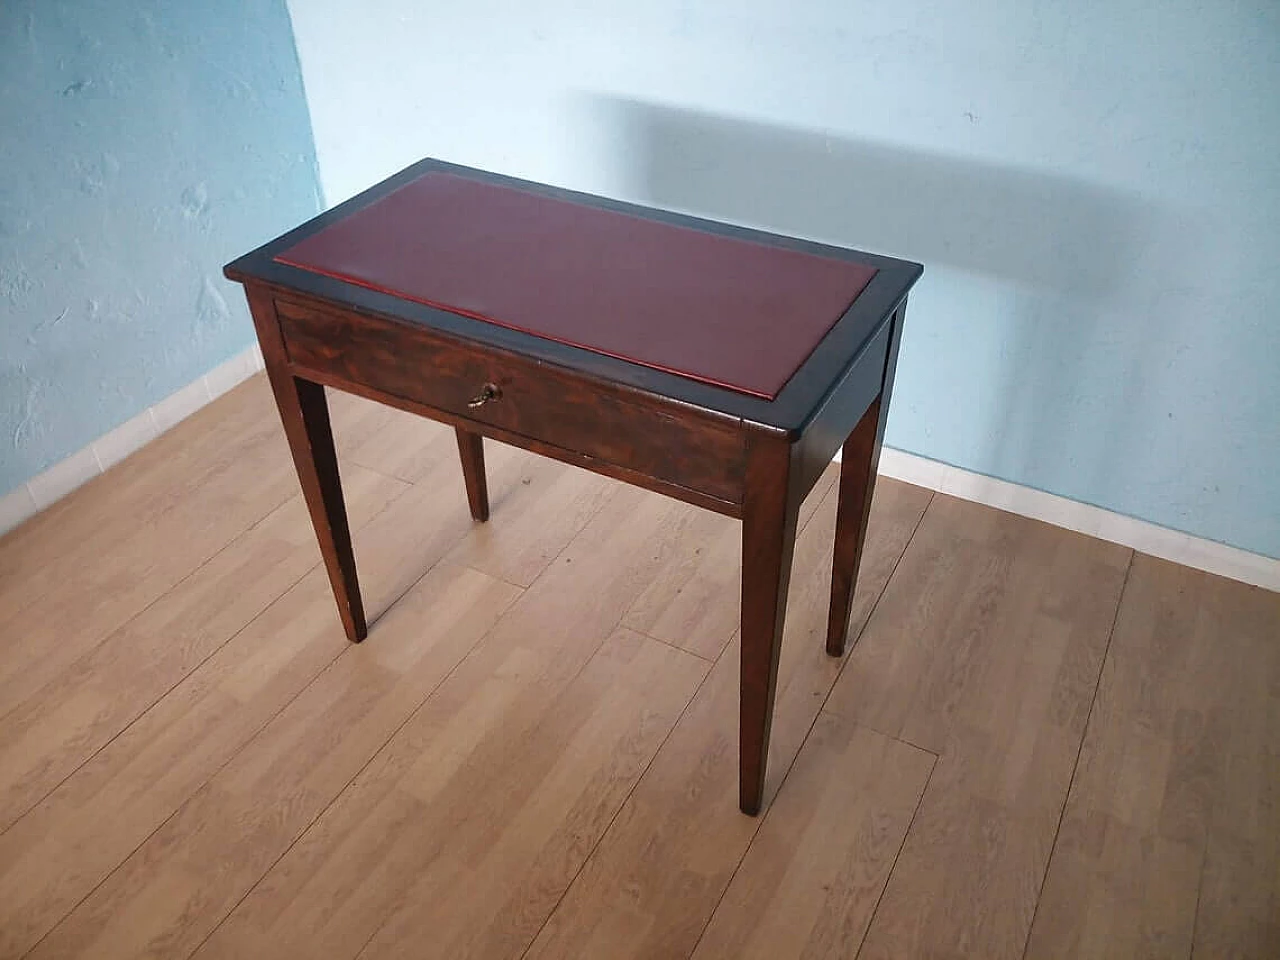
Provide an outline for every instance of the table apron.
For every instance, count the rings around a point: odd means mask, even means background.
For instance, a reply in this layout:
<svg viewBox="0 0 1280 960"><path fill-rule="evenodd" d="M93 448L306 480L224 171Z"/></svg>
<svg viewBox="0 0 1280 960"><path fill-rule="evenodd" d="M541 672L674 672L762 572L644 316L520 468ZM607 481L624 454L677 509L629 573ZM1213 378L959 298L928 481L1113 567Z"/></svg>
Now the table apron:
<svg viewBox="0 0 1280 960"><path fill-rule="evenodd" d="M274 304L290 368L296 376L352 392L733 516L740 516L745 477L747 427L741 421L627 387L601 382L571 370L474 343L458 340L404 322L277 297Z"/></svg>

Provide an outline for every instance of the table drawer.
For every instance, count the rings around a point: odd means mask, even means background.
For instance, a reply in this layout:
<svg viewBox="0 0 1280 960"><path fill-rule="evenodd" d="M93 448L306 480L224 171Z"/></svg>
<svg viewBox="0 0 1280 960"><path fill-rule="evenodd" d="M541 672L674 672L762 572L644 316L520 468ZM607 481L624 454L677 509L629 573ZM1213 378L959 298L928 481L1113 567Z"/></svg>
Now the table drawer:
<svg viewBox="0 0 1280 960"><path fill-rule="evenodd" d="M299 367L406 399L476 423L480 433L485 424L736 504L741 502L745 462L744 435L738 423L524 357L451 338L408 324L281 299L275 305L289 361ZM488 387L498 395L475 406Z"/></svg>

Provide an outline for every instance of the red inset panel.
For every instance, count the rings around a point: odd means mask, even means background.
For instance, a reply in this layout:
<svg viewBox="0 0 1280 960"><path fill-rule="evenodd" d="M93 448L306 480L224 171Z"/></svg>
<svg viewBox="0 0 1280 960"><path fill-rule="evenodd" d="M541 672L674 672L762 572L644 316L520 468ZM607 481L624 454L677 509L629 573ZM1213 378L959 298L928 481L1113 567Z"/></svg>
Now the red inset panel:
<svg viewBox="0 0 1280 960"><path fill-rule="evenodd" d="M875 268L666 224L440 172L431 172L305 239L274 258L284 263L488 322L772 400L871 279Z"/></svg>

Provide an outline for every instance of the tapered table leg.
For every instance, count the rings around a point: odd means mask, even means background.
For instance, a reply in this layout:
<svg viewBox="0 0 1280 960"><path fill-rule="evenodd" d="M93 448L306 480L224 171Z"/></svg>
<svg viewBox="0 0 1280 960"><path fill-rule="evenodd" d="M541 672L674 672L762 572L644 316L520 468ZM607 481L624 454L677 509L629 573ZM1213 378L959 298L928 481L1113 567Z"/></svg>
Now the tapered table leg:
<svg viewBox="0 0 1280 960"><path fill-rule="evenodd" d="M880 393L863 415L843 445L839 486L837 520L833 559L831 601L829 611L826 650L829 655L839 657L845 653L848 622L862 557L891 396L906 307L904 300L891 319L890 339Z"/></svg>
<svg viewBox="0 0 1280 960"><path fill-rule="evenodd" d="M842 656L845 650L848 622L864 545L876 474L876 439L881 405L878 398L870 406L842 448L832 575L831 598L825 651L832 656Z"/></svg>
<svg viewBox="0 0 1280 960"><path fill-rule="evenodd" d="M359 642L367 636L367 625L358 583L350 530L344 503L331 425L323 386L293 376L289 368L272 301L267 293L250 289L249 302L262 347L267 372L345 631L350 641Z"/></svg>
<svg viewBox="0 0 1280 960"><path fill-rule="evenodd" d="M486 521L489 516L489 506L484 462L483 439L480 435L458 427L456 431L457 440L470 510L473 519L480 522Z"/></svg>
<svg viewBox="0 0 1280 960"><path fill-rule="evenodd" d="M747 481L743 515L740 708L740 807L743 812L755 816L761 808L780 653L798 510L790 483L790 445L783 439L768 437L753 440L748 456Z"/></svg>

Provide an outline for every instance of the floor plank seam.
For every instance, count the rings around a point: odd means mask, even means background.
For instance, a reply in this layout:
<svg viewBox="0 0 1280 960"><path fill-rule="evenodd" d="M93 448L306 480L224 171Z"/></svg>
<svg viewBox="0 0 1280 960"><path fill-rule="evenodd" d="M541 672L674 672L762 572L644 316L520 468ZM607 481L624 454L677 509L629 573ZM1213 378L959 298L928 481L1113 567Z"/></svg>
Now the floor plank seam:
<svg viewBox="0 0 1280 960"><path fill-rule="evenodd" d="M799 746L779 781L778 785L767 808L761 817L750 839L744 848L743 852L716 900L716 904L708 915L708 919L691 950L689 956L695 953L721 904L751 848L773 809L774 803L784 787L788 778L810 737L818 719L826 709L826 705L847 664L851 659L858 641L870 622L902 559L906 554L933 500L933 494L930 493L929 499L912 529L911 533L894 563L893 568L877 596L859 630L858 635L850 645L837 670L820 705L802 739ZM816 516L817 510L809 517ZM925 795L922 790L921 799ZM837 487L833 482L832 488ZM830 491L824 497L830 495Z"/></svg>
<svg viewBox="0 0 1280 960"><path fill-rule="evenodd" d="M236 534L204 560L199 562L182 580L186 579L213 560L221 552L245 534L256 527L296 494L289 494L282 500L269 508L258 518L250 522L248 526ZM53 526L75 501L78 495L90 487L86 484L28 519L41 517L46 525ZM24 606L15 612L15 616L44 601L50 590L46 590L37 596L28 598ZM0 550L9 548L22 524L0 536ZM125 625L141 614L181 582L180 580L162 593L123 623L121 627ZM148 521L153 523L166 514L167 510ZM92 480L108 476L108 472L103 472ZM11 711L7 711L0 715L1 720Z"/></svg>
<svg viewBox="0 0 1280 960"><path fill-rule="evenodd" d="M754 829L738 860L719 894L687 956L690 959L696 952L733 883L743 863L750 852L755 840L763 829L773 809L773 802L758 818ZM781 782L777 790L781 791ZM776 800L777 792L772 799Z"/></svg>
<svg viewBox="0 0 1280 960"><path fill-rule="evenodd" d="M547 572L552 569L564 554L578 539L582 534L602 512L623 485L618 483L613 493L602 497L600 501L580 525L578 529L548 561L543 567L533 578L527 586L512 584L522 590L532 589ZM491 504L491 513L490 520L485 523L494 522L500 500L495 504ZM619 622L625 617L625 613L619 618ZM503 618L507 615L504 610Z"/></svg>
<svg viewBox="0 0 1280 960"><path fill-rule="evenodd" d="M374 929L356 951L351 956L351 960L357 960L364 955L369 946L377 936L378 933L382 928L384 921L374 926Z"/></svg>
<svg viewBox="0 0 1280 960"><path fill-rule="evenodd" d="M783 788L791 772L810 737L819 717L825 712L832 692L838 683L845 669L855 653L859 641L875 614L878 607L901 563L908 551L933 502L934 496L931 491L928 500L923 509L903 547L895 561L893 567L876 597L858 631L858 635L854 638L852 643L848 643L846 651L822 701L800 743L799 747L787 768L784 772L769 807L764 816L761 820L767 819L768 813L772 811L773 803ZM724 887L710 916L714 916L746 856L759 833L758 828L753 834L736 866L730 876L729 881ZM710 917L708 923L700 934L698 940L700 942L710 924ZM868 931L875 914L874 909L868 924ZM910 829L910 824L907 831L904 835L903 844ZM931 765L930 778L936 764ZM886 879L885 888L887 889L888 879ZM925 794L922 790L921 800ZM696 952L697 942L693 948ZM879 905L879 900L877 900L877 910ZM913 811L912 823L915 815ZM917 804L918 811L920 800Z"/></svg>
<svg viewBox="0 0 1280 960"><path fill-rule="evenodd" d="M42 795L30 804L25 810L0 830L1 837L20 822L88 764L144 718L162 701L228 644L233 641L270 608L320 565L321 561L317 560L252 617L220 643L207 655L151 702L132 719ZM123 629L191 577L195 575L225 550L231 548L239 540L248 534L289 500L283 502L235 538L189 574L158 597L150 604L116 629ZM94 651L90 650L83 656L88 656ZM68 670L74 669L74 663Z"/></svg>
<svg viewBox="0 0 1280 960"><path fill-rule="evenodd" d="M627 803L647 774L653 763L660 754L668 741L678 727L680 722L689 708L695 701L699 693L711 675L712 670L721 657L731 648L733 637L737 635L736 629L722 648L713 661L696 654L692 654L711 665L704 675L698 686L690 697L661 743L650 758L644 769L615 811L594 845L585 858L574 876L567 885L559 898L520 955L520 960L525 957L541 935L543 930L553 917L560 907L568 893L592 859L600 845L608 835L618 816L625 807ZM797 530L797 537L812 520L817 511L815 510ZM820 501L830 495L831 491L835 487L834 479L821 497ZM665 642L646 633L635 631L643 636L661 643ZM625 619L631 608L630 604L619 620L620 625ZM691 653L678 647L673 644L665 644L686 653ZM721 892L721 899L729 887L726 883L725 890ZM710 916L714 914L714 908L708 916L708 925L710 921ZM700 942L702 934L698 935ZM365 943L371 942L373 937ZM696 950L696 941L693 949ZM702 930L705 932L706 924Z"/></svg>
<svg viewBox="0 0 1280 960"><path fill-rule="evenodd" d="M720 653L713 659L680 646L675 643L642 631L626 626L624 622L619 624L621 626L645 638L663 645L669 648L694 657L709 665L713 665L719 658ZM732 636L722 649L721 654L732 640Z"/></svg>
<svg viewBox="0 0 1280 960"><path fill-rule="evenodd" d="M186 478L203 460L179 460L173 489L194 504L154 515L149 533L97 519L98 498L21 543L3 601L24 600L24 584L54 584L10 617L58 616L14 652L11 699L0 707L11 799L0 819L0 957L159 953L179 957L313 949L362 960L393 952L504 952L511 959L632 952L688 960L713 954L826 952L852 957L957 949L1029 959L1051 952L1159 950L1190 960L1222 952L1272 956L1277 849L1271 838L1277 659L1272 638L1280 606L1140 551L1051 537L986 505L963 505L928 488L883 484L839 659L821 650L838 480L817 483L798 520L798 561L778 692L787 715L762 816L741 819L730 791L738 707L738 524L723 518L695 523L668 502L601 477L525 493L504 450L498 523L525 516L511 533L483 527L450 503L452 436L429 447L379 425L366 449L386 451L378 471L344 459L344 479L361 483L357 547L377 581L369 649L347 642L336 620L298 488L269 509L290 462L277 456L213 489ZM652 704L623 672L637 662L687 702ZM497 790L496 818L455 837L451 825L471 819L469 797ZM532 754L512 772L505 765L511 716ZM433 617L438 593L459 616L428 631L415 609ZM479 897L456 885L470 864L482 864ZM451 771L420 765L426 751L462 764ZM555 704L563 681L575 687L569 712ZM712 810L688 788L713 782ZM414 482L407 461L440 463ZM1112 623L1104 636L1106 590L1115 588ZM871 761L876 790L857 788ZM135 571L121 594L119 562ZM387 801L371 831L365 812ZM532 832L503 826L508 811ZM421 785L433 824L420 820Z"/></svg>
<svg viewBox="0 0 1280 960"><path fill-rule="evenodd" d="M1201 913L1200 908L1203 892L1206 872L1208 867L1210 842L1212 833L1212 807L1207 820L1204 848L1201 852L1201 862L1198 874L1196 899L1192 923L1192 928L1188 953L1188 960L1194 960L1196 954L1197 938Z"/></svg>
<svg viewBox="0 0 1280 960"><path fill-rule="evenodd" d="M892 734L880 729L873 725L830 709L824 707L819 710L819 718L823 715L830 717L844 720L855 726L871 732L885 738L909 747L938 759L943 756L940 752L920 745L897 735Z"/></svg>
<svg viewBox="0 0 1280 960"><path fill-rule="evenodd" d="M1135 551L1129 550L1129 556L1100 665L1081 736L1068 785L1064 795L1054 836L1041 878L1030 921L1028 925L1021 957L1026 960L1036 919L1059 840L1062 826L1076 780L1083 751L1096 705L1098 695L1109 658L1111 647L1133 566Z"/></svg>
<svg viewBox="0 0 1280 960"><path fill-rule="evenodd" d="M519 956L518 960L524 960L550 921L559 909L565 898L594 856L600 845L609 834L618 817L629 801L670 739L674 734L687 711L694 702L712 674L715 662L713 660L701 680L690 696L661 742L651 756L643 769L617 807L591 849L584 858L581 865L567 884L556 902Z"/></svg>
<svg viewBox="0 0 1280 960"><path fill-rule="evenodd" d="M867 919L867 923L853 960L858 960L866 943L867 937L874 923L880 906L891 882L899 859L910 835L915 821L926 797L934 774L937 768L940 757L936 755L912 813L895 854L893 860L875 904Z"/></svg>
<svg viewBox="0 0 1280 960"><path fill-rule="evenodd" d="M928 500L896 560L890 572L851 644L846 639L847 649L841 660L839 667L817 712L797 751L796 758L807 741L819 716L828 709L831 694L835 688L848 664L852 660L862 636L875 614L878 607L901 563L922 524L935 496L930 492ZM783 779L783 783L795 761L794 757ZM897 739L895 735L876 730L883 735ZM916 744L908 744L920 748Z"/></svg>
<svg viewBox="0 0 1280 960"><path fill-rule="evenodd" d="M263 523L269 517L297 494L291 494L268 510L203 560L177 581L161 592L137 611L113 628L72 662L63 672L69 671L109 640L113 635L131 624L171 593L214 561L219 556ZM45 689L49 684L45 684L29 696L19 701L0 713L0 723L5 720L25 703Z"/></svg>
<svg viewBox="0 0 1280 960"><path fill-rule="evenodd" d="M33 803L7 826L0 830L1 836L21 821L93 760L146 717L160 703L221 650L251 626L254 621L269 610L304 579L321 565L319 560L264 607L160 695L153 700L129 722L95 750L49 790Z"/></svg>
<svg viewBox="0 0 1280 960"><path fill-rule="evenodd" d="M343 456L339 453L339 457L350 464L375 474L382 478L413 486L418 484L422 477L417 480L394 474L362 462L355 456L349 455Z"/></svg>
<svg viewBox="0 0 1280 960"><path fill-rule="evenodd" d="M502 583L515 589L522 593L527 590L532 583L528 586L521 585L505 578L482 570L471 564L468 563L459 565L464 568L498 582Z"/></svg>
<svg viewBox="0 0 1280 960"><path fill-rule="evenodd" d="M297 835L225 913L188 955L193 957L247 898L248 899L270 873L308 833L330 808L334 805L404 727L412 721L443 685L452 677L496 627L496 620L494 626L476 638L475 642L421 699L407 715L371 753L366 761L300 831ZM352 650L349 645L330 664L308 683L308 688L325 672ZM407 590L406 594L429 573L430 569ZM508 609L516 603L516 597L508 605Z"/></svg>
<svg viewBox="0 0 1280 960"><path fill-rule="evenodd" d="M571 536L555 555L531 581L528 587L518 588L524 591L531 590L547 572L552 569L564 554L577 540L584 530L588 528L590 524L595 518L607 505L611 498L612 497L607 496L602 498L602 502L596 508L573 536ZM617 621L606 630L602 631L602 636L591 652L591 653L586 656L578 669L569 680L568 682L571 683L585 670L595 656L603 647L612 633L617 630L625 616L625 611L620 614ZM484 639L497 630L500 624L502 624L516 606L516 602L514 600L507 607L490 628L481 636L464 657L460 658L459 662L454 667L450 672L450 674L459 669L466 660L470 658L475 651L480 647ZM389 918L384 917L382 921L375 925L373 931L359 949L353 956L356 958L360 957L368 946L377 936L382 929ZM410 715L410 719L423 707L430 698L429 694L415 709ZM256 887L271 869L269 868L267 872L262 875L254 885ZM526 947L525 952L531 947L537 935L535 933L535 936ZM344 787L329 805L332 805L346 788ZM432 689L432 695L438 690L440 685L438 685ZM590 858L590 853L583 861L584 865ZM554 912L555 908L548 914L548 920ZM290 845L291 847L297 843L297 839L295 839L294 843ZM302 831L304 833L299 835L299 840L306 831ZM618 810L621 810L622 806L620 803ZM556 909L558 907L560 901L557 901ZM617 811L615 811L614 815L616 819ZM603 832L600 837L603 838L604 834ZM688 701L692 703L692 698ZM611 818L610 825L613 823ZM492 578L496 580L501 578ZM658 754L655 750L655 756ZM639 783L639 777L636 782ZM572 886L572 880L569 885ZM538 932L541 933L541 927ZM515 584L511 584L512 586L516 586ZM311 829L309 825L307 829ZM631 795L628 792L628 797ZM708 676L710 672L708 669ZM646 772L648 768L646 765ZM566 893L568 889L566 886ZM443 683L444 679L440 682ZM688 705L686 704L686 710ZM368 762L372 762L372 759ZM348 788L350 785L348 782ZM561 898L563 900L563 894ZM405 721L407 724L408 720ZM665 743L665 738L663 742Z"/></svg>
<svg viewBox="0 0 1280 960"><path fill-rule="evenodd" d="M1201 851L1201 861L1198 873L1196 897L1187 960L1195 960L1201 915L1200 905L1202 900L1206 875L1209 865L1209 853L1214 832L1213 827L1215 820L1216 808L1221 794L1215 791L1206 812L1204 845ZM1261 590L1265 589L1251 585L1250 590Z"/></svg>
<svg viewBox="0 0 1280 960"><path fill-rule="evenodd" d="M297 692L274 712L245 739L242 745L213 770L195 788L155 829L151 831L122 859L40 937L24 955L28 955L34 951L129 861L131 857L186 808L193 798L209 785L253 740L312 686L323 675L351 650L354 644L347 644L333 658L318 669ZM432 563L405 589L388 602L386 609L390 609L425 577L441 563L442 557ZM234 634L227 642L237 636L255 620L281 600L287 593L287 589L278 596L243 627ZM375 516L379 516L393 504L398 496L387 503Z"/></svg>
<svg viewBox="0 0 1280 960"><path fill-rule="evenodd" d="M329 670L350 648L346 647L325 664L285 703L269 717L245 740L244 744L221 763L180 803L123 858L39 938L23 956L28 956L34 951L106 883L144 846L187 807L191 800L209 785L242 751L245 745L251 742L279 716L321 676Z"/></svg>
<svg viewBox="0 0 1280 960"><path fill-rule="evenodd" d="M684 653L690 654L706 663L711 664L707 672L699 683L698 687L686 702L685 707L681 709L680 716L676 717L676 722L672 724L671 730L667 731L667 736L663 738L662 744L658 744L658 749L654 751L653 756L650 756L649 763L645 764L644 771L640 773L640 777L636 777L636 782L631 784L631 790L627 790L627 795L622 799L622 803L618 804L618 808L613 813L613 817L609 818L609 823L604 828L595 844L588 853L577 871L571 880L564 889L556 903L547 915L534 935L526 946L524 951L521 951L521 960L527 955L538 939L543 931L561 905L568 893L581 875L582 872L590 862L599 846L604 840L613 827L613 823L617 820L618 816L631 798L631 796L636 791L636 787L639 787L640 782L644 780L645 774L649 772L649 768L653 765L654 761L662 751L667 742L676 731L676 727L680 726L680 722L691 705L698 696L698 692L702 689L709 676L712 675L712 668L727 651L732 646L733 640L733 636L736 636L738 631L735 630L728 640L723 645L714 659L708 659L699 654L692 653L691 650L686 650L681 646L677 646L666 641L642 631L637 630L636 633L655 641L660 644L663 644ZM719 900L723 899L724 895L728 890L728 883L726 883L716 904L716 908L713 908L708 915L707 924L703 924L703 932L699 933L698 940L694 944L690 953L698 948L698 944L703 936L703 933L707 932L707 926L719 905ZM836 490L836 484L835 477L832 477L831 483L827 484L827 489L823 491L818 500L819 505L832 494L832 490ZM796 530L796 538L798 538L805 528L812 524L814 516L817 516L818 511L815 508L814 510ZM627 613L631 612L631 604L627 608L622 614L618 623L621 623L626 620ZM746 851L750 849L750 844L748 844L742 855L745 859ZM734 867L732 872L737 874L737 867ZM758 833L760 824L757 825L755 833ZM730 874L730 882L732 882L733 874ZM783 774L783 780L787 780L785 774ZM739 868L741 864L741 860L739 860ZM760 818L763 822L764 817ZM360 950L364 950L363 946ZM767 812L764 816L767 817ZM370 936L370 941L373 939Z"/></svg>
<svg viewBox="0 0 1280 960"><path fill-rule="evenodd" d="M595 657L597 655L607 642L609 638L618 627L620 623L620 618L619 623L615 624L607 630L602 631L602 635L600 639L588 654L586 654L582 662L566 683L566 688L574 682L587 668ZM392 917L389 915L383 918L375 927L373 931L357 953L353 957L357 960L368 946L382 930L387 922ZM486 637L498 627L496 622L484 636ZM535 936L526 947L525 952L531 947L537 935L536 933ZM617 812L621 810L623 804L619 804L618 810L615 811L614 818L616 818ZM591 858L589 853L582 863L585 864ZM459 661L459 667L467 658L466 656ZM499 618L499 623L508 614L504 610L503 618ZM475 647L472 648L473 651L480 646L480 642L478 641ZM548 915L548 920L554 912L554 908ZM508 607L508 611L515 605L514 603ZM558 908L560 901L559 899L555 907ZM468 657L469 657L472 651L468 651ZM610 825L612 824L613 818L611 818ZM630 791L626 796L630 797ZM603 838L604 834L602 832L601 837ZM646 772L648 768L648 765L646 765ZM562 893L561 900L564 898ZM592 850L594 851L595 847L593 846ZM539 933L541 932L541 928L539 928ZM418 709L421 709L421 704ZM573 884L571 880L570 885ZM568 889L566 886L566 893ZM637 778L637 784L639 781ZM581 867L579 871L581 873ZM575 880L577 875L575 874ZM566 545L566 550L568 545Z"/></svg>

